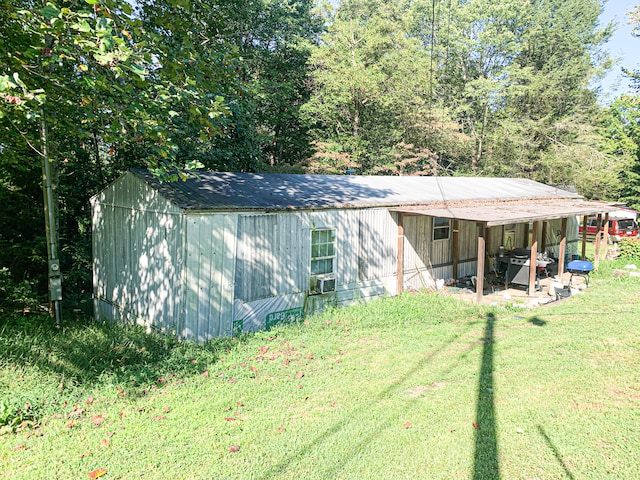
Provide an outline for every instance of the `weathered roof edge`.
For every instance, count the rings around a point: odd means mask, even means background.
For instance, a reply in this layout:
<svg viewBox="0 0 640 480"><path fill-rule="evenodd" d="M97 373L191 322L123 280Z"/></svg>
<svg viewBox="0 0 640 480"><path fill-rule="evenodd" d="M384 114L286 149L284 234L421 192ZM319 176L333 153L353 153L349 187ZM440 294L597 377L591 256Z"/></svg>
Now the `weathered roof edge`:
<svg viewBox="0 0 640 480"><path fill-rule="evenodd" d="M174 204L185 211L271 211L376 208L462 206L466 202L476 205L482 203L489 205L495 203L569 199L583 199L580 195L527 179L487 177L423 177L268 174L257 174L222 172L195 172L198 177L176 182L163 182L147 170L133 169L129 171ZM500 188L504 188L502 195Z"/></svg>

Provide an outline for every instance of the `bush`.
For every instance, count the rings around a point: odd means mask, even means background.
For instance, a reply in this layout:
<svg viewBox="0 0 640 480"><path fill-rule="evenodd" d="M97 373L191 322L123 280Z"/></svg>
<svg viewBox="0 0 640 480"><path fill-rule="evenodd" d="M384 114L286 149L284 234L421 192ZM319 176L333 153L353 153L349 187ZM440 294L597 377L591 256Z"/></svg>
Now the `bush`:
<svg viewBox="0 0 640 480"><path fill-rule="evenodd" d="M640 238L623 238L618 244L619 258L630 259L640 259Z"/></svg>
<svg viewBox="0 0 640 480"><path fill-rule="evenodd" d="M12 278L8 268L4 267L0 269L0 307L3 306L13 307L21 309L34 309L39 304L39 300L33 284L26 280L18 282Z"/></svg>

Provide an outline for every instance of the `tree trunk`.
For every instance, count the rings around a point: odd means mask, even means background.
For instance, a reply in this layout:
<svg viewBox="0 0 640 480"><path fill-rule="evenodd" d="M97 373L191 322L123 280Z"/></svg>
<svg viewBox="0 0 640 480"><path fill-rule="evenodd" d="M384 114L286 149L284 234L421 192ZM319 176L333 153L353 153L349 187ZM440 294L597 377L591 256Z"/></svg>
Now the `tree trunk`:
<svg viewBox="0 0 640 480"><path fill-rule="evenodd" d="M483 143L488 117L488 103L485 103L483 110L483 114L481 130L477 138L477 147L476 152L472 161L472 170L477 171L482 155L483 147Z"/></svg>

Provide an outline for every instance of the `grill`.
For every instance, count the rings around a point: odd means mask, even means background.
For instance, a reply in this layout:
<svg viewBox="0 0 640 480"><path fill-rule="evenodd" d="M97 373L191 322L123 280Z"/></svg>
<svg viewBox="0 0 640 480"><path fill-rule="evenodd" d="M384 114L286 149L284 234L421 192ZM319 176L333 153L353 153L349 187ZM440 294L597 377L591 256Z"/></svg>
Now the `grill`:
<svg viewBox="0 0 640 480"><path fill-rule="evenodd" d="M567 270L571 275L569 283L570 284L572 283L572 279L574 275L580 276L584 278L588 287L589 281L589 273L594 269L593 263L585 260L573 260L567 264Z"/></svg>
<svg viewBox="0 0 640 480"><path fill-rule="evenodd" d="M505 277L505 288L508 288L509 284L516 284L529 287L529 280L530 256L531 252L529 248L519 248L513 250L506 255L500 254L496 259L499 265L500 273L503 273ZM545 268L554 261L545 254L538 254L536 261L535 289L540 291L539 276L541 272L547 273Z"/></svg>

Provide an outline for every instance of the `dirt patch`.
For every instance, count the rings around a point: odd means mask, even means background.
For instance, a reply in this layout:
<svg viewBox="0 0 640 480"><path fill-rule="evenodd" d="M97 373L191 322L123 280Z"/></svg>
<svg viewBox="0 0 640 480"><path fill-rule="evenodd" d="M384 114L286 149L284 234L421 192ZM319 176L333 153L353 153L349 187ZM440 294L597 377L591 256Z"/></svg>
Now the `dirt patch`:
<svg viewBox="0 0 640 480"><path fill-rule="evenodd" d="M417 397L421 395L426 391L432 391L440 389L450 384L451 383L442 381L440 382L435 382L428 386L420 385L415 387L410 390L410 395L413 397Z"/></svg>
<svg viewBox="0 0 640 480"><path fill-rule="evenodd" d="M620 398L630 400L640 401L640 392L636 390L635 392L633 389L628 389L624 391L620 390L613 390L613 389L609 391L610 395L616 398Z"/></svg>

